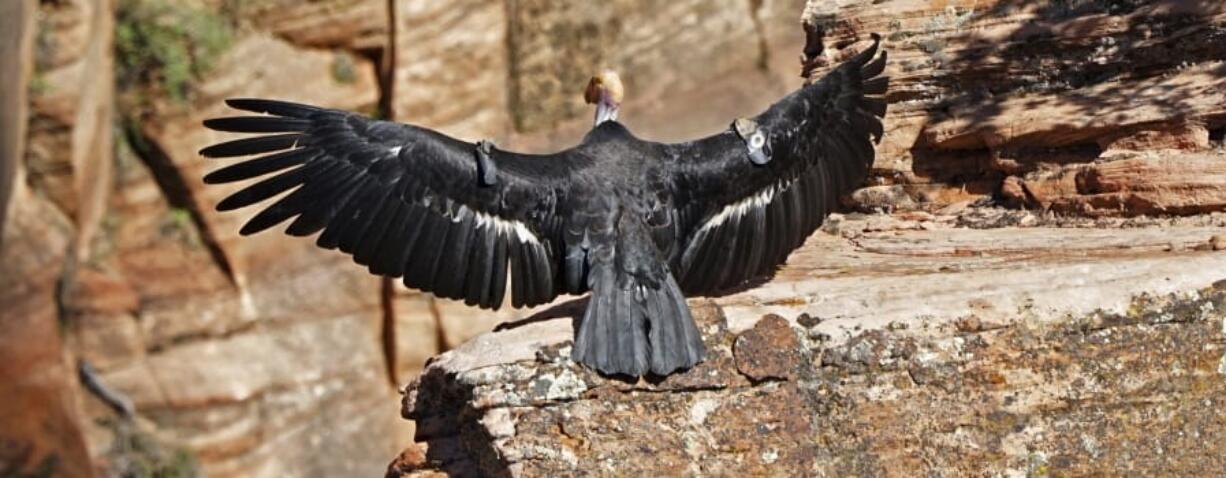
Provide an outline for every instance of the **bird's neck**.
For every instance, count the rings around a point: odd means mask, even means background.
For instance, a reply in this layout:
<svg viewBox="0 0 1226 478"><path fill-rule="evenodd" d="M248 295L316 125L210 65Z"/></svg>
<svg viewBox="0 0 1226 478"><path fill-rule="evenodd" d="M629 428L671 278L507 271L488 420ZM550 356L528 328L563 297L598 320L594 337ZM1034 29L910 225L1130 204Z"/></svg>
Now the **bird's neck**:
<svg viewBox="0 0 1226 478"><path fill-rule="evenodd" d="M616 121L618 117L619 105L609 97L608 92L602 92L596 106L594 126L598 126L607 121Z"/></svg>

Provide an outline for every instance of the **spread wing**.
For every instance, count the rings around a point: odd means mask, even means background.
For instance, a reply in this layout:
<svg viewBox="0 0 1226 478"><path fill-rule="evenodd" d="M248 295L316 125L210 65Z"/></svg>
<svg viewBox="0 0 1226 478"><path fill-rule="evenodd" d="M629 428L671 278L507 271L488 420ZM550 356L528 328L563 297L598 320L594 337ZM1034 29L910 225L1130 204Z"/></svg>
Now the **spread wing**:
<svg viewBox="0 0 1226 478"><path fill-rule="evenodd" d="M887 58L884 52L874 60L880 40L876 38L872 46L830 72L824 78L785 97L751 121L738 120L730 130L695 142L668 145L674 160L674 195L679 213L678 224L683 246L672 265L686 294L710 294L738 285L751 278L771 272L819 226L841 196L863 183L875 156L872 140L879 141L883 133L884 98L889 78L881 76Z"/></svg>
<svg viewBox="0 0 1226 478"><path fill-rule="evenodd" d="M201 156L223 158L258 155L207 174L205 183L227 183L264 177L217 204L221 212L249 206L288 192L247 221L240 233L247 236L292 219L285 233L299 237L319 233L317 245L342 250L376 274L399 278L408 286L483 307L498 308L503 300L509 270L514 307L547 303L559 294L561 280L557 280L562 226L556 208L566 195L568 174L588 163L585 158L568 156L565 152L549 156L521 155L460 141L431 130L403 124L374 120L348 112L270 100L237 99L226 102L236 109L267 114L206 120L205 126L219 131L260 134L207 147L200 151Z"/></svg>

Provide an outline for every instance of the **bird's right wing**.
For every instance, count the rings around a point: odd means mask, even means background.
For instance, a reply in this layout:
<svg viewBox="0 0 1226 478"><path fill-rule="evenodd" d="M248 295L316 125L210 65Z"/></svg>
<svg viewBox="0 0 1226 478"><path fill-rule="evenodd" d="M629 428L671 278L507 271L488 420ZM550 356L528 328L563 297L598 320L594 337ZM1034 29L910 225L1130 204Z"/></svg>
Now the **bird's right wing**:
<svg viewBox="0 0 1226 478"><path fill-rule="evenodd" d="M876 155L871 140L881 140L886 104L881 96L887 91L888 79L882 76L887 55L876 56L880 39L874 35L875 44L828 73L822 80L797 90L751 120L738 120L731 129L701 140L665 146L673 160L673 187L683 248L673 264L686 294L716 293L773 270L818 227L837 202L839 196L862 184Z"/></svg>
<svg viewBox="0 0 1226 478"><path fill-rule="evenodd" d="M559 272L563 252L562 219L555 210L569 193L570 175L589 163L584 157L566 154L531 156L496 150L491 145L467 143L424 128L373 119L343 111L263 99L237 99L226 102L236 109L268 114L206 120L205 126L218 131L261 134L210 146L200 151L202 156L225 158L262 154L213 172L205 177L205 183L227 183L267 177L225 198L216 207L223 211L249 206L289 192L250 219L240 231L244 235L256 233L293 218L286 232L297 237L322 232L316 241L319 246L352 254L356 262L369 266L371 273L402 278L407 286L488 308L498 308L503 300L509 270L514 307L529 306L551 301L562 290Z"/></svg>

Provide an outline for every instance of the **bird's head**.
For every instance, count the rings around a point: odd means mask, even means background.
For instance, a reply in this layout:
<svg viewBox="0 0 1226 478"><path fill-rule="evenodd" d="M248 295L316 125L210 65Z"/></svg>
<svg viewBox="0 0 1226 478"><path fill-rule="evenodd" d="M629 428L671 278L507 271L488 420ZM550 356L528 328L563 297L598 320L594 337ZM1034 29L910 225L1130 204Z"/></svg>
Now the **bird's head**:
<svg viewBox="0 0 1226 478"><path fill-rule="evenodd" d="M623 85L618 74L611 70L605 70L590 79L585 92L584 97L587 104L596 104L595 124L598 125L606 121L616 121L619 109L624 93Z"/></svg>

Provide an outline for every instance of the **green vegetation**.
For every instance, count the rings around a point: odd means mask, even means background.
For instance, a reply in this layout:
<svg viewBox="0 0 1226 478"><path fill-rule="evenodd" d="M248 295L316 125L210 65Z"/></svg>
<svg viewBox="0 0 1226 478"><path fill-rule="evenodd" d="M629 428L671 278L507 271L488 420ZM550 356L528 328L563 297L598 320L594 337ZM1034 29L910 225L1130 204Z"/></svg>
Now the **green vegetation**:
<svg viewBox="0 0 1226 478"><path fill-rule="evenodd" d="M341 52L334 56L331 66L331 73L334 80L342 84L351 84L355 82L357 78L356 66L353 58L349 53Z"/></svg>
<svg viewBox="0 0 1226 478"><path fill-rule="evenodd" d="M212 68L217 58L230 44L233 34L233 26L224 16L203 8L182 5L170 0L120 0L118 7L115 40L117 67L117 85L121 91L130 91L134 88L140 88L155 96L163 95L179 102L187 101L191 93L190 84Z"/></svg>
<svg viewBox="0 0 1226 478"><path fill-rule="evenodd" d="M48 94L52 92L52 88L50 84L42 73L36 71L31 78L28 84L28 91L31 96L40 96Z"/></svg>
<svg viewBox="0 0 1226 478"><path fill-rule="evenodd" d="M169 449L153 435L138 428L136 424L126 420L104 419L102 424L114 433L114 440L107 454L114 476L132 477L185 478L199 476L199 466L192 454L184 449Z"/></svg>
<svg viewBox="0 0 1226 478"><path fill-rule="evenodd" d="M202 242L193 222L190 211L184 208L180 208L176 207L169 210L159 223L159 233L162 237L176 240L185 246L196 250L202 246Z"/></svg>

